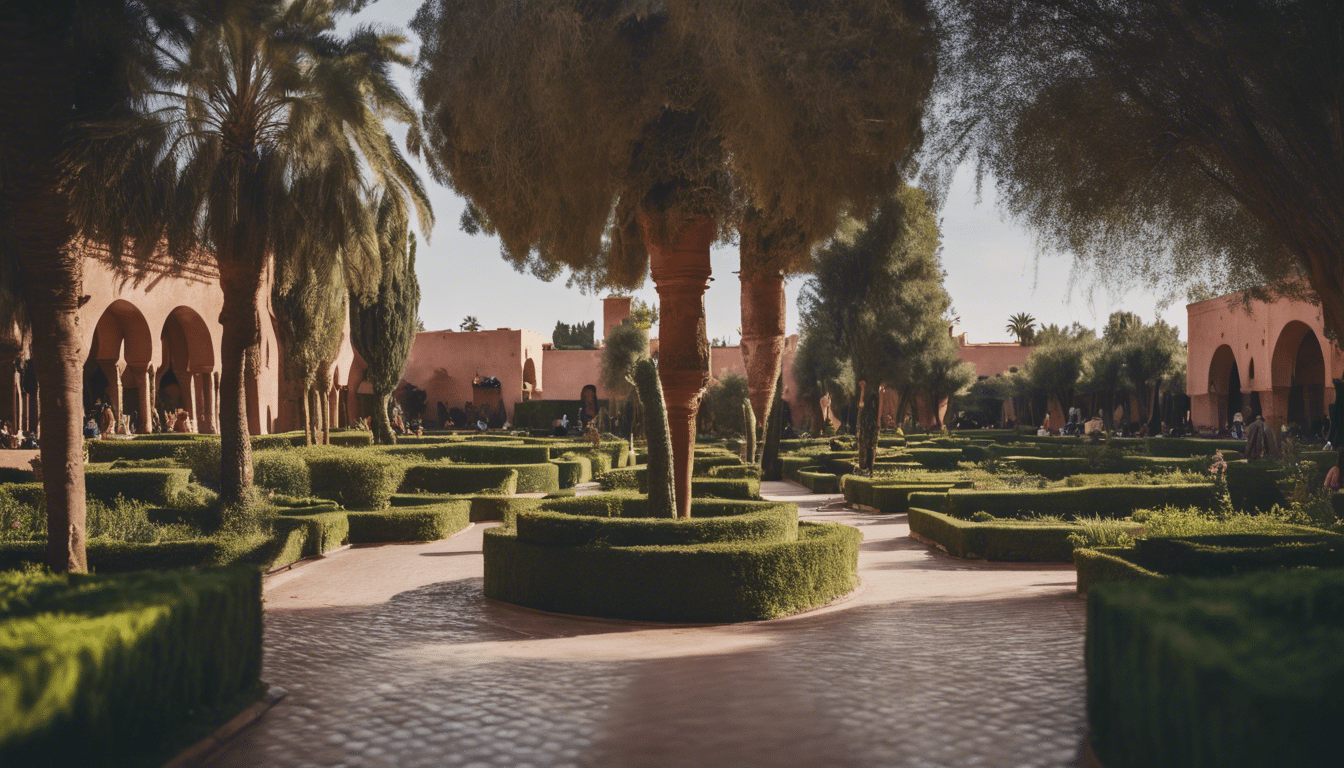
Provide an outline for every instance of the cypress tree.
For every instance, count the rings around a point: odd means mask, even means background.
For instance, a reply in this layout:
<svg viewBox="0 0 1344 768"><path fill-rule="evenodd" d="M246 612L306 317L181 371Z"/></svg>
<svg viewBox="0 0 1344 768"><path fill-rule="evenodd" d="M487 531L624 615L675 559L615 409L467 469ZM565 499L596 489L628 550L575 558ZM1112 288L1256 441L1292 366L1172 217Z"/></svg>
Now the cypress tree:
<svg viewBox="0 0 1344 768"><path fill-rule="evenodd" d="M378 209L378 237L383 274L376 291L367 295L350 292L351 343L367 364L367 376L376 399L372 417L374 442L380 444L395 444L388 413L392 393L399 383L415 336L420 298L420 290L414 269L416 242L414 235L409 232L404 212L385 196Z"/></svg>
<svg viewBox="0 0 1344 768"><path fill-rule="evenodd" d="M302 409L306 443L322 442L319 415L309 404L315 401L317 392L329 390L331 365L339 348L346 314L346 285L337 262L333 260L326 264L307 267L297 276L287 281L277 280L272 289L271 303L277 322L277 331L284 350L283 360L284 372Z"/></svg>

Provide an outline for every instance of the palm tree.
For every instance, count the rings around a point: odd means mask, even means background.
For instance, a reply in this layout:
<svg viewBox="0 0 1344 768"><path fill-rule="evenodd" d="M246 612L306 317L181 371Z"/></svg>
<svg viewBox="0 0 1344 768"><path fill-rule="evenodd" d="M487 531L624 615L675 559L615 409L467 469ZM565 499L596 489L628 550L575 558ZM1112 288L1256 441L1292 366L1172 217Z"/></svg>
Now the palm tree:
<svg viewBox="0 0 1344 768"><path fill-rule="evenodd" d="M386 119L410 126L409 143L418 144L416 114L391 78L391 65L410 66L402 35L364 26L343 37L335 33L336 20L353 5L341 0L201 0L188 6L186 23L160 47L161 66L153 92L133 120L120 124L120 135L135 138L132 160L124 163L123 183L133 189L152 184L164 190L162 205L134 210L135 241L139 253L163 244L174 258L185 261L208 251L217 266L223 295L221 381L222 499L228 506L246 501L252 472L246 410L245 370L260 341L259 293L277 259L312 260L342 258L355 291L367 291L376 284L379 261L368 189L370 180L395 200L402 216L414 207L422 228L433 221L423 186L383 123ZM134 158L151 156L157 163L144 173ZM105 236L116 255L122 249L121 237ZM105 235L130 234L105 226Z"/></svg>
<svg viewBox="0 0 1344 768"><path fill-rule="evenodd" d="M71 173L90 144L90 126L124 108L138 88L159 24L169 26L174 3L156 0L5 0L0 7L0 229L0 278L10 281L5 290L21 299L31 333L32 358L39 385L41 448L48 529L47 564L57 571L86 571L84 477L82 450L82 366L85 357L78 313L82 300L85 251L77 245L80 233L72 209L80 203L80 190L71 185Z"/></svg>
<svg viewBox="0 0 1344 768"><path fill-rule="evenodd" d="M275 316L279 339L285 350L283 365L291 391L299 397L306 443L323 442L322 409L313 407L320 394L328 389L320 385L325 374L327 379L341 341L346 319L346 297L344 276L337 263L331 262L324 271L312 266L293 276L279 275L272 286L271 306Z"/></svg>
<svg viewBox="0 0 1344 768"><path fill-rule="evenodd" d="M1036 319L1029 313L1021 312L1010 316L1006 330L1017 338L1019 344L1024 346L1029 344L1034 340Z"/></svg>
<svg viewBox="0 0 1344 768"><path fill-rule="evenodd" d="M475 332L480 330L481 326L478 320L475 316L467 315L459 326L459 330L466 332Z"/></svg>

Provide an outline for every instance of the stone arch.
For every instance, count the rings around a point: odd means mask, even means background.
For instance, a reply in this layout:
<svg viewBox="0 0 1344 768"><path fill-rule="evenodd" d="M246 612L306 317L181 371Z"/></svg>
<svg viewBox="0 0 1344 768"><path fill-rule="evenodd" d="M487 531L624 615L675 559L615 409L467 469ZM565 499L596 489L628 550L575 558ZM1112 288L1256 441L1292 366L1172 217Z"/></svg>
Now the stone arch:
<svg viewBox="0 0 1344 768"><path fill-rule="evenodd" d="M154 350L153 340L148 323L138 307L125 300L119 299L109 304L97 321L84 368L84 405L87 411L98 400L112 407L115 429L121 425L123 415L135 414L135 427L143 430L150 406L149 372Z"/></svg>
<svg viewBox="0 0 1344 768"><path fill-rule="evenodd" d="M1325 415L1326 369L1322 345L1315 331L1304 322L1294 321L1286 324L1275 343L1271 367L1271 384L1276 404L1276 412L1282 414L1284 422L1309 427Z"/></svg>
<svg viewBox="0 0 1344 768"><path fill-rule="evenodd" d="M157 390L161 398L159 410L178 407L185 409L192 417L199 431L216 434L218 421L213 373L215 368L214 342L208 325L194 309L186 306L178 306L169 313L161 330L162 356L159 368ZM178 388L174 391L164 380L170 371Z"/></svg>
<svg viewBox="0 0 1344 768"><path fill-rule="evenodd" d="M1250 414L1245 413L1245 405L1242 393L1242 385L1239 368L1232 348L1225 343L1217 348L1212 357L1209 370L1208 391L1213 404L1213 411L1220 426L1231 424L1235 413L1241 413L1249 421Z"/></svg>

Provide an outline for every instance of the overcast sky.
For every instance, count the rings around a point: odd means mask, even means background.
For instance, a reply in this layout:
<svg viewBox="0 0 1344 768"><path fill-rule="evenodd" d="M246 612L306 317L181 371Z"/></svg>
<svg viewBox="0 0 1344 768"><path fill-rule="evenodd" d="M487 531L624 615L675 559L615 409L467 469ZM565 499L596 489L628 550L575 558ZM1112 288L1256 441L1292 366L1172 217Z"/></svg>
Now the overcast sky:
<svg viewBox="0 0 1344 768"><path fill-rule="evenodd" d="M1158 316L1159 297L1137 290L1115 297L1083 275L1070 291L1071 257L1055 255L1038 256L1030 235L1022 228L1001 219L991 187L977 201L971 173L963 170L953 185L941 215L947 288L972 342L1011 341L1005 327L1009 315L1025 310L1043 323L1103 325L1110 312L1123 308L1151 321ZM427 329L456 328L466 315L476 316L484 328L523 327L548 335L558 320L570 323L596 320L601 334L601 295L585 295L564 285L564 277L550 284L517 272L501 258L497 239L481 235L468 236L457 228L464 201L450 189L431 183L431 197L437 221L429 241L418 248L417 268L422 290L421 317ZM712 252L714 279L706 296L709 337L738 340L740 321L736 250L720 247ZM381 0L362 13L357 20L406 27L421 0ZM796 299L802 277L788 282L788 331L794 333L797 325ZM1186 334L1185 304L1178 302L1159 314ZM651 283L635 295L653 303L657 299ZM402 85L416 102L409 71L401 72Z"/></svg>

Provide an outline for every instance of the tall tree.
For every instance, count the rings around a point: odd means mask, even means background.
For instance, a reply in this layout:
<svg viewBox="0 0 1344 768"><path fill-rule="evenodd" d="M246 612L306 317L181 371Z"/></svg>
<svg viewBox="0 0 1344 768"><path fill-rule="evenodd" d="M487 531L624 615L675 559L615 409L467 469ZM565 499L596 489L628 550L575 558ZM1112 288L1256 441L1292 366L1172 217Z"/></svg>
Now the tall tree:
<svg viewBox="0 0 1344 768"><path fill-rule="evenodd" d="M976 381L975 367L961 359L956 342L946 335L940 335L927 353L922 393L928 400L933 411L935 427L943 428L942 403L947 402L967 389Z"/></svg>
<svg viewBox="0 0 1344 768"><path fill-rule="evenodd" d="M90 151L97 124L121 112L146 90L144 80L161 27L174 27L174 3L151 0L5 0L0 6L0 228L0 258L7 262L0 273L12 295L20 298L31 328L32 360L38 381L43 481L48 533L46 560L57 571L86 571L84 469L82 450L82 366L85 360L78 311L84 300L83 269L87 251L79 239L93 234L81 229L76 212L86 194L108 195L102 178L81 186L72 182L72 169L93 165L99 154Z"/></svg>
<svg viewBox="0 0 1344 768"><path fill-rule="evenodd" d="M337 21L362 3L346 0L205 0L185 5L187 24L160 45L153 95L120 131L141 141L125 162L116 154L105 162L124 165L126 187L164 189L156 205L139 205L127 216L96 232L120 259L127 237L133 237L137 256L164 247L180 261L208 252L217 266L223 294L220 401L222 450L221 498L228 504L245 503L252 476L246 408L245 370L260 342L259 294L266 275L277 260L297 255L342 253L356 266L347 270L357 291L376 282L377 253L365 190L371 180L396 201L396 210L406 219L413 206L423 227L432 217L422 185L385 125L385 120L410 125L409 143L418 143L416 114L392 80L392 65L410 65L402 35L362 26L343 37L335 32ZM136 160L145 156L158 161L152 172L142 172Z"/></svg>
<svg viewBox="0 0 1344 768"><path fill-rule="evenodd" d="M1344 5L1316 0L1248 0L1215 4L1162 0L951 0L943 4L948 45L943 58L949 109L936 143L944 158L958 159L968 152L996 179L1010 212L1039 232L1044 246L1071 251L1109 282L1135 280L1176 289L1198 280L1229 291L1275 280L1281 289L1305 285L1320 299L1326 328L1344 336L1344 120Z"/></svg>
<svg viewBox="0 0 1344 768"><path fill-rule="evenodd" d="M278 334L284 349L283 364L286 379L299 397L306 443L320 442L321 415L311 407L317 392L327 390L320 385L324 370L328 375L340 345L347 316L347 295L344 278L337 262L333 260L325 265L310 265L298 275L277 277L272 286L271 306L277 322Z"/></svg>
<svg viewBox="0 0 1344 768"><path fill-rule="evenodd" d="M376 398L372 422L374 441L379 444L391 444L397 442L389 421L388 410L392 394L400 382L414 339L420 301L420 290L415 271L416 240L414 234L409 232L404 218L397 216L395 200L390 196L384 196L377 215L381 276L376 293L366 296L352 291L350 298L351 343L367 364L367 375Z"/></svg>
<svg viewBox="0 0 1344 768"><path fill-rule="evenodd" d="M679 514L689 515L694 417L709 374L703 295L710 276L709 245L731 227L744 197L769 202L772 211L828 234L841 208L861 213L893 183L919 118L908 105L921 102L933 72L926 39L930 23L919 0L827 0L804 4L621 0L603 3L566 0L552 3L432 2L423 6L413 25L424 40L419 88L426 106L425 137L435 174L470 199L473 221L502 239L504 256L520 268L549 279L568 269L590 287L636 287L650 268L660 299L660 374L672 429Z"/></svg>
<svg viewBox="0 0 1344 768"><path fill-rule="evenodd" d="M924 192L906 185L886 201L870 221L849 226L815 255L813 270L799 297L801 324L806 335L818 334L830 338L853 372L860 392L858 435L860 469L870 471L875 460L881 385L891 385L903 392L902 402L909 402L922 380L917 359L926 355L947 332L943 319L951 303L943 287L938 224Z"/></svg>
<svg viewBox="0 0 1344 768"><path fill-rule="evenodd" d="M1038 344L1027 359L1023 373L1033 395L1044 396L1048 414L1049 399L1054 400L1065 413L1073 404L1075 393L1085 374L1087 360L1095 352L1097 345L1095 334L1088 333L1075 335L1061 334L1050 334Z"/></svg>
<svg viewBox="0 0 1344 768"><path fill-rule="evenodd" d="M1007 331L1015 336L1019 344L1025 346L1032 343L1035 334L1036 320L1030 313L1021 312L1010 316L1006 327Z"/></svg>
<svg viewBox="0 0 1344 768"><path fill-rule="evenodd" d="M475 316L467 315L459 325L459 330L465 332L475 332L480 330L481 326L478 320Z"/></svg>

